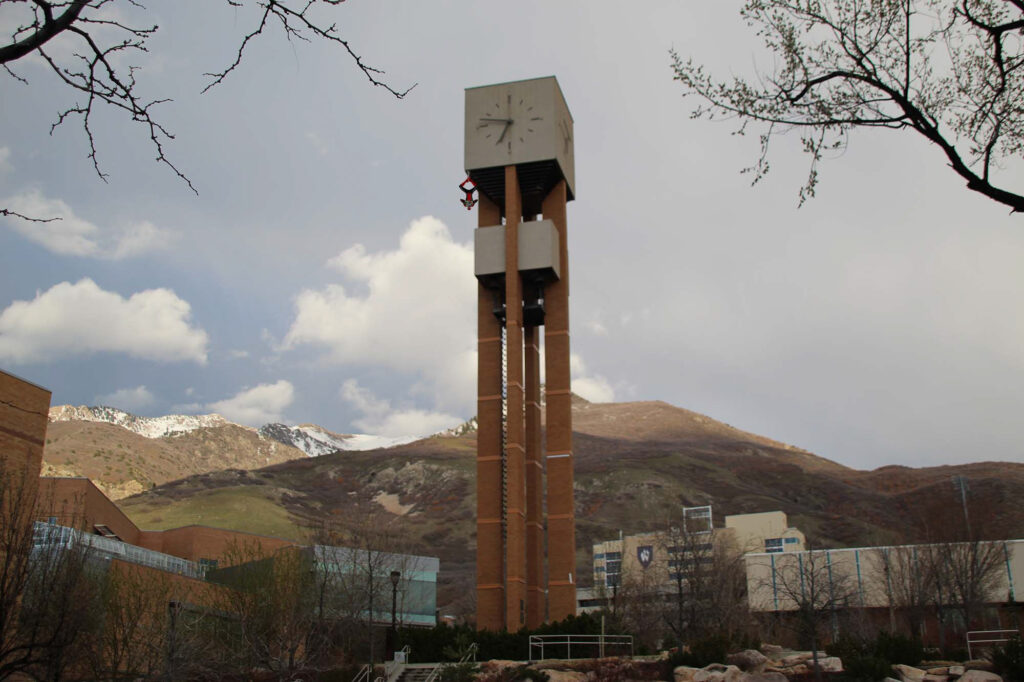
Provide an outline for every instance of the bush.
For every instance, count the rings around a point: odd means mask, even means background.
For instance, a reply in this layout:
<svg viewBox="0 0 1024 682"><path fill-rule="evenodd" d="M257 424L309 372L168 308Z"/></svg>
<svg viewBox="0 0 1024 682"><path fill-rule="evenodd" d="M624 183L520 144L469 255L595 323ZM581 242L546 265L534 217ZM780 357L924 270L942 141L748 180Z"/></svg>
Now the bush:
<svg viewBox="0 0 1024 682"><path fill-rule="evenodd" d="M441 667L438 676L439 682L471 682L476 679L476 675L479 670L479 666L473 662L446 664Z"/></svg>
<svg viewBox="0 0 1024 682"><path fill-rule="evenodd" d="M1004 647L995 647L990 655L996 673L1000 674L1008 682L1024 682L1024 642L1019 638L1010 640Z"/></svg>
<svg viewBox="0 0 1024 682"><path fill-rule="evenodd" d="M850 661L859 660L869 669L876 665L868 659L874 659L889 666L899 664L917 666L923 658L924 652L921 641L882 631L876 637L874 641L851 637L841 637L825 648L829 655L839 657L848 671Z"/></svg>
<svg viewBox="0 0 1024 682"><path fill-rule="evenodd" d="M855 654L845 657L841 657L844 670L842 675L843 679L870 682L875 682L893 676L892 666L889 662L882 658L868 654Z"/></svg>
<svg viewBox="0 0 1024 682"><path fill-rule="evenodd" d="M712 663L724 663L728 654L733 647L729 637L717 634L691 641L686 649L677 651L670 656L669 661L672 667L685 666L702 668Z"/></svg>

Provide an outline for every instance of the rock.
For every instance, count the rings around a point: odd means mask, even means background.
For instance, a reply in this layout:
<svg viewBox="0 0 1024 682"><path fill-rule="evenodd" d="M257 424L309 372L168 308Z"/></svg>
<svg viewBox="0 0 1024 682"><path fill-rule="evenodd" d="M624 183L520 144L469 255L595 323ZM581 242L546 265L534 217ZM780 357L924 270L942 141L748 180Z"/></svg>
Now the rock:
<svg viewBox="0 0 1024 682"><path fill-rule="evenodd" d="M956 678L962 676L965 672L964 666L960 665L955 665L947 667L948 673L950 677Z"/></svg>
<svg viewBox="0 0 1024 682"><path fill-rule="evenodd" d="M948 675L948 666L939 666L937 667L931 667L926 670L926 674L931 675Z"/></svg>
<svg viewBox="0 0 1024 682"><path fill-rule="evenodd" d="M892 665L893 670L897 673L901 682L922 682L925 672L925 671L908 665L900 664Z"/></svg>
<svg viewBox="0 0 1024 682"><path fill-rule="evenodd" d="M971 669L964 672L964 674L959 678L958 682L1002 682L1001 676L991 672L980 670Z"/></svg>
<svg viewBox="0 0 1024 682"><path fill-rule="evenodd" d="M718 663L713 663L698 671L694 675L691 682L739 682L743 672L737 667L733 665L726 665Z"/></svg>
<svg viewBox="0 0 1024 682"><path fill-rule="evenodd" d="M945 674L936 674L929 671L924 676L922 679L922 682L948 682L949 676Z"/></svg>
<svg viewBox="0 0 1024 682"><path fill-rule="evenodd" d="M726 663L737 666L741 671L748 672L762 672L768 660L766 656L760 652L755 650L746 650L737 653L729 654L726 659Z"/></svg>
<svg viewBox="0 0 1024 682"><path fill-rule="evenodd" d="M818 657L818 666L822 672L842 672L843 670L841 659L838 657L830 656Z"/></svg>
<svg viewBox="0 0 1024 682"><path fill-rule="evenodd" d="M776 658L784 651L783 647L778 645L768 644L762 644L760 651L764 654L770 658Z"/></svg>
<svg viewBox="0 0 1024 682"><path fill-rule="evenodd" d="M791 667L802 664L812 657L810 653L800 653L784 657L781 661L783 667Z"/></svg>
<svg viewBox="0 0 1024 682"><path fill-rule="evenodd" d="M900 682L900 680L895 679L891 677L885 677L882 682Z"/></svg>
<svg viewBox="0 0 1024 682"><path fill-rule="evenodd" d="M700 669L686 666L679 666L674 669L673 673L675 682L691 682L696 674Z"/></svg>
<svg viewBox="0 0 1024 682"><path fill-rule="evenodd" d="M545 670L544 672L549 676L549 682L582 682L587 679L587 674L579 671L553 670Z"/></svg>
<svg viewBox="0 0 1024 682"><path fill-rule="evenodd" d="M743 673L738 682L787 682L787 677L780 672L773 672L765 672Z"/></svg>

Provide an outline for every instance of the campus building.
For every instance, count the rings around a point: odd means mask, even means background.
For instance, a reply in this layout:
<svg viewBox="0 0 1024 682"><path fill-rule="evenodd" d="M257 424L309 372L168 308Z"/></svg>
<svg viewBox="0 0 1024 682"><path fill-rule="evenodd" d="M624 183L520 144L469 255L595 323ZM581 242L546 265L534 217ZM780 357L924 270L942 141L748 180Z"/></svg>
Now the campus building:
<svg viewBox="0 0 1024 682"><path fill-rule="evenodd" d="M671 528L661 531L625 536L593 545L593 564L594 584L596 588L614 589L622 584L623 576L645 574L655 582L672 583L689 562L713 562L713 552L716 544L727 543L740 553L755 552L777 553L802 551L805 546L805 537L799 529L788 525L786 514L780 511L725 516L725 528L714 528L711 506L684 508L682 524L685 528Z"/></svg>
<svg viewBox="0 0 1024 682"><path fill-rule="evenodd" d="M429 627L436 625L436 584L439 565L438 558L374 551L370 561L367 551L320 545L304 547L292 540L200 525L193 525L158 531L141 529L87 477L39 478L51 395L47 390L0 370L0 465L6 471L0 482L0 514L6 524L10 515L25 523L34 523L36 547L86 546L92 560L113 570L156 571L161 578L170 577L182 598L202 601L210 589L207 580L235 548L247 547L253 555L269 556L280 551L296 551L307 555L317 570L336 577L372 566L374 577L390 594L392 572L400 575L399 623ZM389 604L374 608L373 619L383 624L391 624Z"/></svg>

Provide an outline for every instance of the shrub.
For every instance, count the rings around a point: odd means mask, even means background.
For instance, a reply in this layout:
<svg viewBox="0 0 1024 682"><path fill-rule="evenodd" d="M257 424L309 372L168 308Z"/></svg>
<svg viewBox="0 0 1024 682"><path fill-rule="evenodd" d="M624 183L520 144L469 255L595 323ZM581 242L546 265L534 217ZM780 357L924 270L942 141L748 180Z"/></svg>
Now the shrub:
<svg viewBox="0 0 1024 682"><path fill-rule="evenodd" d="M893 676L892 665L883 658L868 654L855 654L845 657L841 657L843 664L843 679L870 682L875 682Z"/></svg>
<svg viewBox="0 0 1024 682"><path fill-rule="evenodd" d="M479 666L473 662L446 664L441 667L438 677L439 682L471 682L476 679L476 675L479 670Z"/></svg>
<svg viewBox="0 0 1024 682"><path fill-rule="evenodd" d="M1024 642L1019 638L1015 638L1006 643L1004 647L995 647L991 654L991 659L996 672L1009 682L1024 682Z"/></svg>

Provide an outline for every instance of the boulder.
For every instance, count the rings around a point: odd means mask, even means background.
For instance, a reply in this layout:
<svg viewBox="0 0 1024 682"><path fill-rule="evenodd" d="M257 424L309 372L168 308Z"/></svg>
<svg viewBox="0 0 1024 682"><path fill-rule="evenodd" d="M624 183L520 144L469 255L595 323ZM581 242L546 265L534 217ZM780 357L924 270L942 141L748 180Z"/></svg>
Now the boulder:
<svg viewBox="0 0 1024 682"><path fill-rule="evenodd" d="M958 680L958 682L1002 682L1001 676L991 672L980 670L971 669L964 672L964 673Z"/></svg>
<svg viewBox="0 0 1024 682"><path fill-rule="evenodd" d="M733 665L726 665L718 663L713 663L698 671L694 675L692 682L738 682L742 675L742 671L737 667Z"/></svg>
<svg viewBox="0 0 1024 682"><path fill-rule="evenodd" d="M893 670L897 673L901 682L922 682L925 675L925 671L908 665L900 664L892 665Z"/></svg>
<svg viewBox="0 0 1024 682"><path fill-rule="evenodd" d="M587 679L587 674L579 671L563 670L545 670L544 672L549 676L549 682L582 682Z"/></svg>
<svg viewBox="0 0 1024 682"><path fill-rule="evenodd" d="M673 673L675 682L692 682L695 675L700 669L686 666L679 666L674 669Z"/></svg>
<svg viewBox="0 0 1024 682"><path fill-rule="evenodd" d="M764 654L770 658L777 658L781 655L784 650L782 646L770 644L762 644L760 651Z"/></svg>
<svg viewBox="0 0 1024 682"><path fill-rule="evenodd" d="M800 653L787 656L781 659L781 663L783 667L791 667L802 664L808 660L813 656L809 653Z"/></svg>
<svg viewBox="0 0 1024 682"><path fill-rule="evenodd" d="M726 659L727 664L737 666L742 672L759 672L763 671L768 660L766 656L757 650L746 650L737 653L729 654Z"/></svg>
<svg viewBox="0 0 1024 682"><path fill-rule="evenodd" d="M929 670L922 679L922 682L948 682L949 678L948 674L944 674L933 673Z"/></svg>
<svg viewBox="0 0 1024 682"><path fill-rule="evenodd" d="M825 656L823 657L819 657L817 663L822 672L843 672L842 662L839 657L831 656Z"/></svg>
<svg viewBox="0 0 1024 682"><path fill-rule="evenodd" d="M961 665L954 665L948 667L947 671L949 676L953 678L957 678L961 676L965 673L965 668Z"/></svg>
<svg viewBox="0 0 1024 682"><path fill-rule="evenodd" d="M780 672L754 672L752 673L743 673L738 682L787 682L788 678Z"/></svg>

